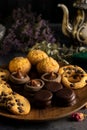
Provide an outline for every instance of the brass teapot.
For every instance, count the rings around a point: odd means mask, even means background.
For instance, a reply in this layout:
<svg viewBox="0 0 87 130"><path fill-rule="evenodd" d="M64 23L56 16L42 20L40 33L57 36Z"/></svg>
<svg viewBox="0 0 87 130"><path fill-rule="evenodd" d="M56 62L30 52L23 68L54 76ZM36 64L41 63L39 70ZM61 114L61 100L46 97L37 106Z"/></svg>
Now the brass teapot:
<svg viewBox="0 0 87 130"><path fill-rule="evenodd" d="M78 0L73 4L77 9L77 14L72 24L70 23L69 16L69 11L66 5L62 4L58 4L58 7L61 7L63 11L63 17L62 26L62 30L63 34L69 37L73 37L71 38L75 39L82 44L87 45L87 20L86 15L87 11L86 13L87 9L86 11L87 7L87 0Z"/></svg>

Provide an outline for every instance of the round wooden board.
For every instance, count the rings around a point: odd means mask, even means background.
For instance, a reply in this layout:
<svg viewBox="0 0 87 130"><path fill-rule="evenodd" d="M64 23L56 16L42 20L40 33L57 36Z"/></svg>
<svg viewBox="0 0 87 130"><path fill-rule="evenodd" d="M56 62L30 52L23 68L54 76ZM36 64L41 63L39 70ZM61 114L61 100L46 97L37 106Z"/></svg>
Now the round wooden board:
<svg viewBox="0 0 87 130"><path fill-rule="evenodd" d="M69 115L76 111L77 111L86 105L87 99L87 86L85 86L85 87L81 89L75 90L75 92L77 96L77 102L74 106L68 107L52 107L52 106L48 108L44 109L35 109L31 108L31 110L29 114L27 115L21 116L17 115L13 115L4 110L1 109L0 111L0 115L3 116L14 119L21 120L36 121L46 121L59 119L61 118Z"/></svg>

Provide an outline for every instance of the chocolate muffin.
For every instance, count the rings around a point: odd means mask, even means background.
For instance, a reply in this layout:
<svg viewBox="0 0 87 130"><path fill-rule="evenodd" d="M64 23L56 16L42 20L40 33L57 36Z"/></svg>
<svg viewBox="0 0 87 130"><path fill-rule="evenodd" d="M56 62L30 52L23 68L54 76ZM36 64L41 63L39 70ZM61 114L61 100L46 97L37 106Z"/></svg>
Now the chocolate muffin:
<svg viewBox="0 0 87 130"><path fill-rule="evenodd" d="M60 89L60 90L56 92L55 97L56 97L55 101L56 99L56 104L59 106L65 106L63 107L67 106L71 106L75 104L76 102L76 95L74 91L75 90L73 90L69 88L62 88L64 89Z"/></svg>
<svg viewBox="0 0 87 130"><path fill-rule="evenodd" d="M51 102L53 95L49 90L41 90L37 92L34 97L34 101L35 107L41 108L45 108L51 105Z"/></svg>

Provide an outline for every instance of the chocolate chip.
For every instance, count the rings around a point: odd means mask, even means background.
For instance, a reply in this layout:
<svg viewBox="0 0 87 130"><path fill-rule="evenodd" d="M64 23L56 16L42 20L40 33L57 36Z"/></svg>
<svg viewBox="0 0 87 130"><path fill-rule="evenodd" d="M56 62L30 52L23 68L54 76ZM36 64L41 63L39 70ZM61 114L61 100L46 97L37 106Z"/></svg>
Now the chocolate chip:
<svg viewBox="0 0 87 130"><path fill-rule="evenodd" d="M12 97L8 97L7 100L7 101L12 100Z"/></svg>
<svg viewBox="0 0 87 130"><path fill-rule="evenodd" d="M2 74L1 77L2 78L4 79L4 76Z"/></svg>
<svg viewBox="0 0 87 130"><path fill-rule="evenodd" d="M7 95L3 90L1 93L1 96L7 96Z"/></svg>
<svg viewBox="0 0 87 130"><path fill-rule="evenodd" d="M10 88L10 86L11 85L7 84L7 87Z"/></svg>
<svg viewBox="0 0 87 130"><path fill-rule="evenodd" d="M71 74L70 70L69 72L68 70L67 74Z"/></svg>
<svg viewBox="0 0 87 130"><path fill-rule="evenodd" d="M67 77L67 75L63 76L66 77Z"/></svg>
<svg viewBox="0 0 87 130"><path fill-rule="evenodd" d="M18 107L19 112L22 113L25 111L21 108L23 107Z"/></svg>
<svg viewBox="0 0 87 130"><path fill-rule="evenodd" d="M69 87L74 87L74 83L73 83L69 85L71 86Z"/></svg>
<svg viewBox="0 0 87 130"><path fill-rule="evenodd" d="M16 92L12 92L13 95L16 95Z"/></svg>
<svg viewBox="0 0 87 130"><path fill-rule="evenodd" d="M10 108L16 104L14 103L8 102L10 103L7 104L7 108L10 109L12 109Z"/></svg>
<svg viewBox="0 0 87 130"><path fill-rule="evenodd" d="M15 101L16 101L18 106L23 106L23 105L20 101L20 99L16 99Z"/></svg>
<svg viewBox="0 0 87 130"><path fill-rule="evenodd" d="M75 69L75 73L82 74L84 73L80 70L76 69Z"/></svg>
<svg viewBox="0 0 87 130"><path fill-rule="evenodd" d="M23 106L23 104L19 102L16 104L19 106Z"/></svg>
<svg viewBox="0 0 87 130"><path fill-rule="evenodd" d="M84 77L83 73L81 76L82 77Z"/></svg>
<svg viewBox="0 0 87 130"><path fill-rule="evenodd" d="M85 74L81 71L80 72L81 74Z"/></svg>
<svg viewBox="0 0 87 130"><path fill-rule="evenodd" d="M67 68L63 68L64 72L66 69Z"/></svg>
<svg viewBox="0 0 87 130"><path fill-rule="evenodd" d="M20 99L17 99L14 101L19 102L20 102Z"/></svg>
<svg viewBox="0 0 87 130"><path fill-rule="evenodd" d="M11 109L12 105L11 104L7 104L7 109Z"/></svg>
<svg viewBox="0 0 87 130"><path fill-rule="evenodd" d="M77 79L78 77L78 75L73 75L73 79Z"/></svg>

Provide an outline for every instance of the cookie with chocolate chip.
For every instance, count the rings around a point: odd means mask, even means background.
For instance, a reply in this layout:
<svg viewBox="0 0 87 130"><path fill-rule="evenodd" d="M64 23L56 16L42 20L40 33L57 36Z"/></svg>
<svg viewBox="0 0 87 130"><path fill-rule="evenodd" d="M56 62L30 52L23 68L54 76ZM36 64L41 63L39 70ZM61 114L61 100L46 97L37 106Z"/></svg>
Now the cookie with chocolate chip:
<svg viewBox="0 0 87 130"><path fill-rule="evenodd" d="M10 75L10 72L6 69L0 68L0 79L4 80L8 80Z"/></svg>
<svg viewBox="0 0 87 130"><path fill-rule="evenodd" d="M0 80L0 106L6 106L5 103L6 105L7 96L11 94L13 92L10 86L6 81L2 80Z"/></svg>
<svg viewBox="0 0 87 130"><path fill-rule="evenodd" d="M2 93L3 92L8 94L12 92L12 90L10 86L6 81L2 80L0 80L0 96Z"/></svg>
<svg viewBox="0 0 87 130"><path fill-rule="evenodd" d="M14 114L23 115L25 115L29 113L30 111L30 104L28 100L23 96L17 93L14 92L10 95L12 96L8 95L13 99L7 101L6 106L7 109Z"/></svg>

